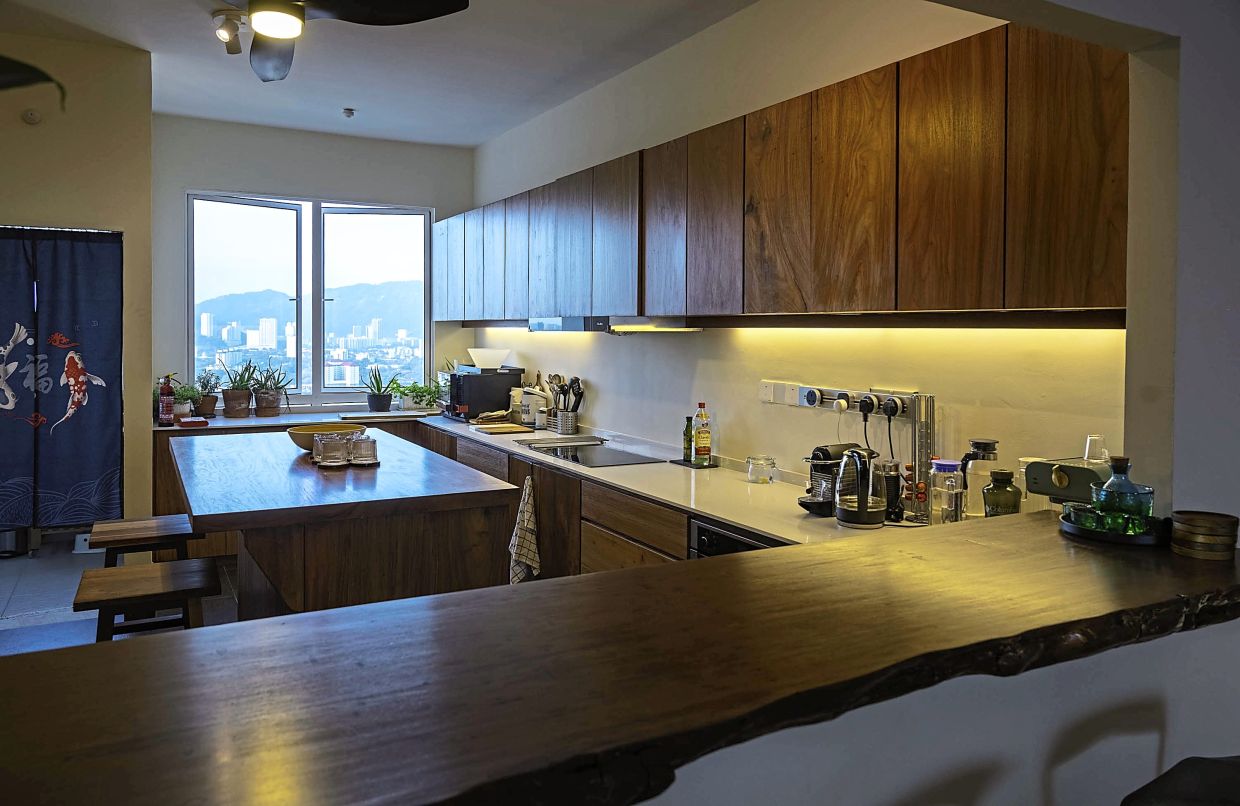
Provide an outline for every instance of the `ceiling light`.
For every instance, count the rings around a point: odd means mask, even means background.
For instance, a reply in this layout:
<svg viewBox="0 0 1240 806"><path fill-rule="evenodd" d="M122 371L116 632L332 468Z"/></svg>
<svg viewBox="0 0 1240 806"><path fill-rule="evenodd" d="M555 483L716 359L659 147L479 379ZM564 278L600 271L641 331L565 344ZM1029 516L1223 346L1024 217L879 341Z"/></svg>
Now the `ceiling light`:
<svg viewBox="0 0 1240 806"><path fill-rule="evenodd" d="M286 0L252 0L249 6L250 24L256 33L275 39L294 39L300 36L303 29L305 17L304 7Z"/></svg>
<svg viewBox="0 0 1240 806"><path fill-rule="evenodd" d="M222 42L226 43L238 35L239 27L236 21L228 18L224 18L217 28L216 33L217 38Z"/></svg>

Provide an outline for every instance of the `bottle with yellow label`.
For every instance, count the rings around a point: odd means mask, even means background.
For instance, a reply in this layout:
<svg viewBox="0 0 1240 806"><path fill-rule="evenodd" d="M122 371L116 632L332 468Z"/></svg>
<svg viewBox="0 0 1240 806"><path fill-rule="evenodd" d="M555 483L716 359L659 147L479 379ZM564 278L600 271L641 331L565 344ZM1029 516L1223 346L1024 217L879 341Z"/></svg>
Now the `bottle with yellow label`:
<svg viewBox="0 0 1240 806"><path fill-rule="evenodd" d="M694 416L693 430L694 441L693 465L700 467L711 465L712 448L710 416L706 409L706 402L699 402L697 412Z"/></svg>

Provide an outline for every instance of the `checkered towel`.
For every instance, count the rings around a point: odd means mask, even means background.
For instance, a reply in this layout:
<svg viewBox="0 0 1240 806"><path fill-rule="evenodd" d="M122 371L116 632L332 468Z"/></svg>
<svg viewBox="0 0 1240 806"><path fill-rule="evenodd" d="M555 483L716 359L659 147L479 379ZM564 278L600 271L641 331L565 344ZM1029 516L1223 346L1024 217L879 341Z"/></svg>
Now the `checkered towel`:
<svg viewBox="0 0 1240 806"><path fill-rule="evenodd" d="M529 476L525 480L516 523L510 542L510 584L517 584L537 577L540 572L540 559L537 541L537 525L535 511L535 497L533 477Z"/></svg>

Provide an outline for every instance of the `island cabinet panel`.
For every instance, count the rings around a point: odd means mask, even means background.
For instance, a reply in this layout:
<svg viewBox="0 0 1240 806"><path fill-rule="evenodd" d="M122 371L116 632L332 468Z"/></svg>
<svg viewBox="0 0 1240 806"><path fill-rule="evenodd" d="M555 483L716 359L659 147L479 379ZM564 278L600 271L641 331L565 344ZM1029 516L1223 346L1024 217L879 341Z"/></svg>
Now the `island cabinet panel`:
<svg viewBox="0 0 1240 806"><path fill-rule="evenodd" d="M556 220L557 186L553 183L528 191L528 298L527 315L531 318L559 316L556 282L555 250L554 246Z"/></svg>
<svg viewBox="0 0 1240 806"><path fill-rule="evenodd" d="M505 200L505 223L504 232L505 242L504 259L505 265L504 288L505 301L503 318L511 320L527 319L529 315L529 193L522 193Z"/></svg>
<svg viewBox="0 0 1240 806"><path fill-rule="evenodd" d="M483 445L468 439L457 439L455 460L479 471L504 481L509 481L509 456L506 452L499 449Z"/></svg>
<svg viewBox="0 0 1240 806"><path fill-rule="evenodd" d="M464 319L475 320L485 318L484 299L484 288L485 232L484 211L480 208L464 213Z"/></svg>
<svg viewBox="0 0 1240 806"><path fill-rule="evenodd" d="M814 267L803 287L807 307L814 311L891 311L896 305L896 131L897 69L894 63L813 92L813 118L812 195Z"/></svg>
<svg viewBox="0 0 1240 806"><path fill-rule="evenodd" d="M593 191L593 169L587 169L558 180L555 184L555 210L553 250L555 271L555 316L589 316L592 312L593 241L592 235L593 225L592 195Z"/></svg>
<svg viewBox="0 0 1240 806"><path fill-rule="evenodd" d="M187 510L170 449L170 441L182 435L173 432L155 431L153 439L152 514L157 515L185 514ZM239 533L235 531L207 533L203 539L187 541L186 545L189 558L236 555ZM158 561L171 561L177 559L176 550L156 551L154 559ZM212 429L203 429L204 433Z"/></svg>
<svg viewBox="0 0 1240 806"><path fill-rule="evenodd" d="M1052 33L1015 25L1008 25L1007 208L1005 308L1122 307L1125 303L1128 172L1128 61L1125 53Z"/></svg>
<svg viewBox="0 0 1240 806"><path fill-rule="evenodd" d="M637 316L640 312L640 256L641 154L633 153L596 166L592 178L592 265L591 314L603 316Z"/></svg>
<svg viewBox="0 0 1240 806"><path fill-rule="evenodd" d="M688 135L686 139L686 311L688 315L732 315L744 313L745 252L744 247L745 215L745 118L737 118Z"/></svg>
<svg viewBox="0 0 1240 806"><path fill-rule="evenodd" d="M435 221L432 227L431 270L432 316L433 321L444 321L448 320L447 261L448 227L447 220Z"/></svg>
<svg viewBox="0 0 1240 806"><path fill-rule="evenodd" d="M505 222L506 214L505 203L503 200L485 206L482 210L484 234L483 247L483 258L482 319L501 320L505 318L506 301L505 280L506 271L505 256L506 247L505 236Z"/></svg>
<svg viewBox="0 0 1240 806"><path fill-rule="evenodd" d="M815 286L813 277L810 180L811 152L811 96L806 94L746 116L744 287L745 313L792 313L813 310L806 292Z"/></svg>
<svg viewBox="0 0 1240 806"><path fill-rule="evenodd" d="M678 559L686 559L688 555L688 517L680 512L612 489L589 481L583 481L581 498L581 517L626 537L647 545Z"/></svg>
<svg viewBox="0 0 1240 806"><path fill-rule="evenodd" d="M465 223L463 214L447 219L446 236L447 241L446 250L446 281L444 285L444 312L446 321L459 321L465 319Z"/></svg>
<svg viewBox="0 0 1240 806"><path fill-rule="evenodd" d="M643 151L642 161L642 233L644 292L644 313L648 316L682 316L686 314L687 164L687 139L683 137Z"/></svg>
<svg viewBox="0 0 1240 806"><path fill-rule="evenodd" d="M899 63L898 287L897 300L899 310L948 310L1001 308L1003 304L1004 158L1006 34L1004 28L997 28L906 59Z"/></svg>
<svg viewBox="0 0 1240 806"><path fill-rule="evenodd" d="M673 558L584 520L581 524L581 574L661 564L675 561Z"/></svg>

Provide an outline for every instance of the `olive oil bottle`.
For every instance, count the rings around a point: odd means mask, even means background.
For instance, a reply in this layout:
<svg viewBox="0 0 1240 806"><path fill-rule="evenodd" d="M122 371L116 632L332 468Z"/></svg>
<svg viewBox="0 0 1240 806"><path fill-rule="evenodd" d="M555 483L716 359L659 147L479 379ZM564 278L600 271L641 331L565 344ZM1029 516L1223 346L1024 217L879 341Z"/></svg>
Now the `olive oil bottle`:
<svg viewBox="0 0 1240 806"><path fill-rule="evenodd" d="M699 402L698 410L693 419L693 465L700 467L710 466L712 454L712 440L710 416L706 409L706 402Z"/></svg>

